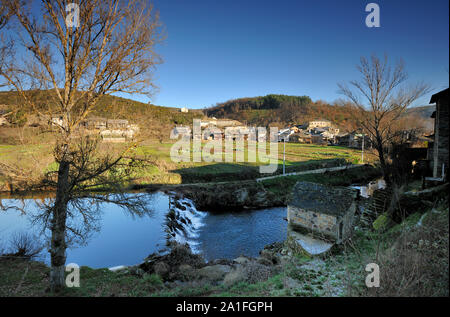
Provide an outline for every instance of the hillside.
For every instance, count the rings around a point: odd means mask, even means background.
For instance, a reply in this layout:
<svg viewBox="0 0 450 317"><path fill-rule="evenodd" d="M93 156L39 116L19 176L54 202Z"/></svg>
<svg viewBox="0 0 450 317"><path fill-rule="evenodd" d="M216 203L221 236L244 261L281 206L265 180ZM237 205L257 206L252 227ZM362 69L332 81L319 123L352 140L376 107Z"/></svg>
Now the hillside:
<svg viewBox="0 0 450 317"><path fill-rule="evenodd" d="M205 110L205 114L211 117L235 119L253 126L278 126L279 128L294 124L302 124L315 119L326 119L331 121L343 131L352 131L358 127L352 115L353 110L350 105L342 102L330 104L319 100L314 102L307 96L299 96L277 95L270 95L247 98L242 98L230 100L216 105ZM430 119L431 114L434 110L434 106L424 106L409 109L405 115L412 118L415 125L420 125L428 130L432 129L434 119Z"/></svg>
<svg viewBox="0 0 450 317"><path fill-rule="evenodd" d="M344 130L350 131L357 127L352 117L349 106L343 105L331 105L320 101L314 102L307 96L268 95L250 98L241 98L227 101L205 110L205 113L209 116L214 116L218 118L229 118L243 121L250 125L261 126L276 126L281 127L292 124L302 124L314 119L323 118L333 122Z"/></svg>
<svg viewBox="0 0 450 317"><path fill-rule="evenodd" d="M416 115L420 117L425 119L429 119L434 111L435 111L435 106L433 105L428 105L424 106L421 106L409 108L407 111L407 113L412 115Z"/></svg>
<svg viewBox="0 0 450 317"><path fill-rule="evenodd" d="M422 106L409 108L406 112L406 115L421 122L421 124L424 129L426 133L432 133L434 129L434 119L430 117L435 110L435 105L428 105L426 106Z"/></svg>
<svg viewBox="0 0 450 317"><path fill-rule="evenodd" d="M89 116L98 116L113 119L126 119L131 122L139 124L142 133L147 136L153 138L161 138L165 139L169 138L170 130L176 125L192 125L193 118L201 118L204 116L202 110L191 110L187 113L182 113L179 108L173 108L147 104L132 100L115 96L103 96ZM17 93L12 91L0 92L0 109L11 110L16 104L20 104L20 100ZM50 91L30 91L29 94L36 100L38 104L43 105L47 103L51 97ZM26 116L27 110L23 109L16 114L16 121L19 125L26 121Z"/></svg>
<svg viewBox="0 0 450 317"><path fill-rule="evenodd" d="M126 119L142 127L141 132L149 138L168 139L172 128L176 125L191 125L194 118L211 117L233 119L252 126L276 126L280 128L293 124L302 124L314 119L320 118L330 120L343 131L352 131L358 127L352 116L352 109L348 104L342 103L330 104L319 100L314 102L307 96L294 96L270 94L270 95L229 100L204 110L191 110L187 113L180 112L179 108L173 108L147 104L129 99L113 96L103 96L89 116L99 116L107 118L117 118ZM434 106L423 106L409 109L407 115L415 118L414 122L421 122L428 130L432 131L433 121L430 116L434 110ZM16 92L0 92L0 110L8 110L21 103ZM47 91L30 91L29 94L40 104L47 104L52 94ZM27 111L24 109L16 114L16 123L23 124L27 118Z"/></svg>

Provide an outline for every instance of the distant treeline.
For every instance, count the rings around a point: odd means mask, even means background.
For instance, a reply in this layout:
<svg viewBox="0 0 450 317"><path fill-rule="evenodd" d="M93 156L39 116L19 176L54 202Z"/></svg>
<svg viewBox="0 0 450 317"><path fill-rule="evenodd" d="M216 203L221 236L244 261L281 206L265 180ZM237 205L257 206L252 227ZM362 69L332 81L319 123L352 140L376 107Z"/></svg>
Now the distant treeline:
<svg viewBox="0 0 450 317"><path fill-rule="evenodd" d="M211 117L222 118L228 118L243 121L249 125L266 126L278 126L280 127L293 124L302 124L315 119L326 119L331 121L343 129L348 130L356 129L356 123L351 114L351 110L350 105L344 103L338 104L330 104L320 101L314 102L307 96L297 96L279 95L269 94L271 95L248 98L243 98L235 99L220 103L213 107L205 109L205 114Z"/></svg>

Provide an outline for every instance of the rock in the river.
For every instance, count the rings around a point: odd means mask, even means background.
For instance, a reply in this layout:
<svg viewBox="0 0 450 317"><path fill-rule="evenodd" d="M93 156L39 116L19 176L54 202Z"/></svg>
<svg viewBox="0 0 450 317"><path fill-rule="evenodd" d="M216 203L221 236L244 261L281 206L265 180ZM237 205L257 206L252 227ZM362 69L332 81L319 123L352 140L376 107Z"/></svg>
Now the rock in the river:
<svg viewBox="0 0 450 317"><path fill-rule="evenodd" d="M179 268L183 265L187 265L193 268L200 268L206 265L203 258L199 255L193 254L187 244L184 245L172 242L170 252L162 255L157 253L152 254L138 267L141 269L150 274L155 273L159 274L165 280L175 280L181 278L185 278L184 273L180 274Z"/></svg>
<svg viewBox="0 0 450 317"><path fill-rule="evenodd" d="M267 260L270 264L276 264L280 261L279 260L275 253L272 251L268 249L264 249L260 251L260 257Z"/></svg>
<svg viewBox="0 0 450 317"><path fill-rule="evenodd" d="M232 261L235 263L240 264L246 264L250 262L250 259L244 256L240 256Z"/></svg>

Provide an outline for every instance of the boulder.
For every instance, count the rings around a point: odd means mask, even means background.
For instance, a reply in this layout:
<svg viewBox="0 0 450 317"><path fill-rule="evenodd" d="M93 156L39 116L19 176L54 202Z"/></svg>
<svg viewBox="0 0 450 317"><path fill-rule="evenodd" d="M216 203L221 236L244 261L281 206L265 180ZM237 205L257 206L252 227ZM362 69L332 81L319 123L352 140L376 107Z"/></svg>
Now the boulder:
<svg viewBox="0 0 450 317"><path fill-rule="evenodd" d="M273 251L272 251L268 249L264 249L260 251L260 257L269 261L271 265L272 264L277 264L279 263L279 259L278 258Z"/></svg>
<svg viewBox="0 0 450 317"><path fill-rule="evenodd" d="M218 265L206 266L197 270L197 276L201 279L206 279L212 281L218 281L223 279L227 273L231 272L231 267L227 265L223 265L217 264Z"/></svg>
<svg viewBox="0 0 450 317"><path fill-rule="evenodd" d="M186 281L192 279L196 276L195 271L195 269L190 265L186 264L182 264L177 267L177 268L172 274L171 279L178 279L182 281Z"/></svg>
<svg viewBox="0 0 450 317"><path fill-rule="evenodd" d="M235 284L241 282L248 280L247 269L246 271L243 265L237 265L234 269L225 276L223 282L225 286L230 286Z"/></svg>
<svg viewBox="0 0 450 317"><path fill-rule="evenodd" d="M154 264L153 268L154 272L160 276L164 279L167 277L170 270L170 268L165 262L161 261Z"/></svg>
<svg viewBox="0 0 450 317"><path fill-rule="evenodd" d="M257 263L258 263L265 266L272 266L273 264L273 262L272 261L267 259L268 258L261 257L257 259Z"/></svg>
<svg viewBox="0 0 450 317"><path fill-rule="evenodd" d="M250 259L244 256L240 256L232 261L235 263L240 264L246 264L250 262Z"/></svg>

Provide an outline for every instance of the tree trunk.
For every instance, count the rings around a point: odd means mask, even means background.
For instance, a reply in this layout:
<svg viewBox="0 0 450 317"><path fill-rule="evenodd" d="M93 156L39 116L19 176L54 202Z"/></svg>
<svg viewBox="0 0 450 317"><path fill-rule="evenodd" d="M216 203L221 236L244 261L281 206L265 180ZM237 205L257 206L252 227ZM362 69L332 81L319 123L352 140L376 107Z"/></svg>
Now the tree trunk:
<svg viewBox="0 0 450 317"><path fill-rule="evenodd" d="M69 170L70 166L68 162L62 161L59 165L56 197L52 213L52 225L51 229L52 231L50 255L51 255L51 268L50 277L51 291L58 292L64 288L65 284L65 272L66 250L66 243L65 239L68 196L68 186Z"/></svg>
<svg viewBox="0 0 450 317"><path fill-rule="evenodd" d="M389 173L389 170L385 160L385 155L383 147L383 142L377 130L376 135L376 150L377 150L384 179L387 184L390 184L391 181Z"/></svg>

